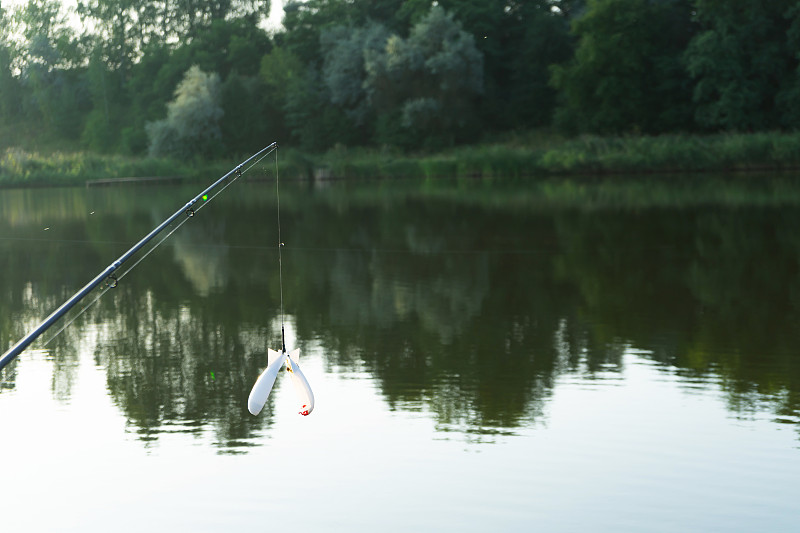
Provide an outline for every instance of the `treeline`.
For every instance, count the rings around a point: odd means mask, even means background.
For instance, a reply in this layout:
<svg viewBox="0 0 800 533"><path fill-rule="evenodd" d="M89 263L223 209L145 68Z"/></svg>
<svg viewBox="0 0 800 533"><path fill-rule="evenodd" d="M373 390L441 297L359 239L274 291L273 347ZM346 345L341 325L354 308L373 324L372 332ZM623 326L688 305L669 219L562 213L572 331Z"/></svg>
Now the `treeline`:
<svg viewBox="0 0 800 533"><path fill-rule="evenodd" d="M508 132L547 128L567 134L640 134L793 131L800 116L800 5L797 1L707 0L315 0L287 2L282 28L272 33L262 28L270 3L251 0L80 0L74 13L64 13L58 0L34 0L16 9L0 9L0 142L37 137L78 143L87 150L103 153L202 156L249 152L276 138L315 152L337 145L437 149L499 137Z"/></svg>

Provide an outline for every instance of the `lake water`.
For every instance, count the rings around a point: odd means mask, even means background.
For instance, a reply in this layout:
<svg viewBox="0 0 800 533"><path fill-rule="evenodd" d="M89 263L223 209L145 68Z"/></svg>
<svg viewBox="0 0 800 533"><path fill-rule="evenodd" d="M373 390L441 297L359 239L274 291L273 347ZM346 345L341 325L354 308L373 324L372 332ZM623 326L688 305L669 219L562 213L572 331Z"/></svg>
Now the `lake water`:
<svg viewBox="0 0 800 533"><path fill-rule="evenodd" d="M280 375L267 405L257 418L247 413L246 398L266 359L265 348L280 348L280 298L275 183L237 183L207 205L125 276L82 314L72 313L2 372L0 394L0 531L351 531L796 531L800 529L800 205L789 179L738 182L731 193L696 192L656 180L640 185L467 181L281 185L283 295L287 348L301 348L301 365L317 397L314 413L303 418L288 376ZM0 190L0 348L7 348L198 191L199 186Z"/></svg>

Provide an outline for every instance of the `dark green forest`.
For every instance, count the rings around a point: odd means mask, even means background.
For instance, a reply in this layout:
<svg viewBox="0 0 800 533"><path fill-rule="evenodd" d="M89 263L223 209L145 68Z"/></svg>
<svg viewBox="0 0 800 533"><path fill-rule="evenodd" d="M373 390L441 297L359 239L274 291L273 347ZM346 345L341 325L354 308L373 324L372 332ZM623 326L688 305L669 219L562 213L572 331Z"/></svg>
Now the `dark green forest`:
<svg viewBox="0 0 800 533"><path fill-rule="evenodd" d="M639 135L793 132L800 116L800 2L787 0L443 0L292 0L284 6L283 27L268 32L263 23L270 9L268 0L79 0L75 11L65 12L57 0L38 0L16 7L0 7L0 149L31 144L108 154L209 157L251 152L272 139L318 153L339 145L429 151L489 141L520 132L543 131L560 134Z"/></svg>

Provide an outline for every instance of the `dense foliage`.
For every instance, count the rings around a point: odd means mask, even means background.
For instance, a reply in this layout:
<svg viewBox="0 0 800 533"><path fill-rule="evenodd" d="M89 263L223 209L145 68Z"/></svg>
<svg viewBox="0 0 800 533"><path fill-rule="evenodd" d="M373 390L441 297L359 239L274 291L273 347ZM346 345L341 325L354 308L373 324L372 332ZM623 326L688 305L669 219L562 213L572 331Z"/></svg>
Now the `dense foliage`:
<svg viewBox="0 0 800 533"><path fill-rule="evenodd" d="M746 0L291 0L284 7L283 27L273 32L263 29L270 2L251 0L182 1L80 0L75 11L67 14L56 0L32 0L18 8L0 8L0 148L43 140L103 153L185 156L247 153L276 138L318 152L336 145L438 149L515 131L554 128L566 133L637 134L791 131L800 116L800 8L795 1L753 2Z"/></svg>

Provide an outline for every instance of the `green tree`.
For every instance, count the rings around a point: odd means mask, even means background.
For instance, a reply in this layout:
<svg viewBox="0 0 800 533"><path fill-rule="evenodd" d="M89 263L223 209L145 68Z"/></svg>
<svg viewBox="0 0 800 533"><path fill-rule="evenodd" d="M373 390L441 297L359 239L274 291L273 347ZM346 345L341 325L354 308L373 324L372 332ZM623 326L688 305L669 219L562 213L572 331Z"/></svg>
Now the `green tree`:
<svg viewBox="0 0 800 533"><path fill-rule="evenodd" d="M224 114L220 123L222 138L226 151L235 154L249 154L259 149L269 142L278 138L279 132L273 120L274 113L264 107L267 102L262 97L264 90L264 83L256 76L240 76L237 72L232 72L221 86L221 104Z"/></svg>
<svg viewBox="0 0 800 533"><path fill-rule="evenodd" d="M145 128L147 123L159 120L166 112L166 105L173 96L174 90L191 64L188 58L181 57L179 62L173 58L179 53L162 44L151 44L146 48L140 61L133 66L128 80L125 86L125 100L127 105L120 136L120 146L122 151L129 153L142 153L147 151L148 139Z"/></svg>
<svg viewBox="0 0 800 533"><path fill-rule="evenodd" d="M20 112L21 106L21 93L18 79L13 75L12 62L16 55L14 44L9 38L12 24L10 13L0 6L0 96L0 124L11 123L16 119Z"/></svg>
<svg viewBox="0 0 800 533"><path fill-rule="evenodd" d="M110 70L118 73L120 78L117 82L121 85L129 70L139 55L140 51L156 30L152 27L155 23L155 13L151 13L152 2L137 2L133 0L80 0L77 9L84 27L91 27L96 38L95 50L101 47L104 61L108 63Z"/></svg>
<svg viewBox="0 0 800 533"><path fill-rule="evenodd" d="M776 97L776 102L781 120L781 126L795 131L800 123L800 52L794 52L791 59L795 66L793 72L787 74L787 80L781 88ZM790 23L787 33L787 47L790 52L800 50L800 3L787 10L786 16Z"/></svg>
<svg viewBox="0 0 800 533"><path fill-rule="evenodd" d="M69 26L60 2L56 0L31 1L20 6L13 12L5 30L24 40L17 50L17 68L24 70L33 65L41 65L48 71L58 68L68 68L82 62L74 32Z"/></svg>
<svg viewBox="0 0 800 533"><path fill-rule="evenodd" d="M550 66L567 61L573 49L566 17L551 10L548 1L518 4L517 9L508 11L501 27L506 29L501 36L503 47L493 55L487 54L487 92L485 109L490 115L484 114L483 120L501 129L550 126L556 106L556 92L550 84Z"/></svg>
<svg viewBox="0 0 800 533"><path fill-rule="evenodd" d="M585 12L587 0L553 0L551 3L553 10L566 18L566 19L571 20L580 16Z"/></svg>
<svg viewBox="0 0 800 533"><path fill-rule="evenodd" d="M549 65L567 61L572 51L572 40L569 35L568 21L582 2L570 2L547 0L508 1L488 0L442 0L437 2L463 24L464 30L474 36L477 47L484 57L484 78L485 92L481 100L480 110L482 126L493 130L526 127L537 127L549 125L555 106L555 91L549 84ZM413 12L412 19L416 23L420 18L419 9L429 3L422 0L408 0L403 8Z"/></svg>
<svg viewBox="0 0 800 533"><path fill-rule="evenodd" d="M298 77L293 77L287 87L288 93L284 109L286 124L294 140L306 149L318 151L328 148L336 143L347 143L349 139L343 137L342 133L349 133L349 130L343 132L341 126L347 120L343 111L335 106L330 105L330 96L317 70L311 67L306 67Z"/></svg>
<svg viewBox="0 0 800 533"><path fill-rule="evenodd" d="M655 133L686 127L689 123L690 103L689 84L681 66L681 55L692 32L689 3L683 0L588 0L585 14L572 22L572 31L578 41L573 58L566 63L552 67L552 84L558 91L560 101L556 116L557 123L567 130L612 133L641 131Z"/></svg>
<svg viewBox="0 0 800 533"><path fill-rule="evenodd" d="M322 60L319 45L321 32L327 27L353 23L350 12L345 2L341 0L309 0L304 2L295 0L290 0L284 5L283 32L276 36L277 44L295 56L305 65L320 65Z"/></svg>
<svg viewBox="0 0 800 533"><path fill-rule="evenodd" d="M408 40L394 34L387 41L385 48L379 51L367 51L365 65L367 76L365 85L372 104L379 115L398 118L402 127L429 145L452 144L470 130L466 126L474 115L476 97L483 91L483 59L475 44L475 39L463 30L458 22L440 7L436 6L412 28Z"/></svg>
<svg viewBox="0 0 800 533"><path fill-rule="evenodd" d="M287 47L276 47L261 59L260 77L265 86L265 100L263 108L266 117L271 117L275 124L273 128L279 138L291 137L296 143L308 150L322 150L331 146L337 142L348 142L348 138L343 135L342 125L348 122L343 110L331 104L330 93L322 79L318 69L303 62L301 58Z"/></svg>
<svg viewBox="0 0 800 533"><path fill-rule="evenodd" d="M80 44L66 22L66 18L60 3L54 0L40 1L31 1L17 8L4 24L6 30L18 40L16 44L5 48L8 52L8 69L19 72L18 85L6 76L4 83L11 88L12 107L18 107L22 112L21 116L30 124L36 124L43 134L53 134L73 138L80 133L81 114L85 111L87 101L78 66L80 62ZM19 88L19 106L14 103L14 85Z"/></svg>
<svg viewBox="0 0 800 533"><path fill-rule="evenodd" d="M269 98L278 107L285 106L289 92L288 88L295 80L301 76L305 70L305 66L298 56L284 47L275 47L261 59L259 74L267 89Z"/></svg>
<svg viewBox="0 0 800 533"><path fill-rule="evenodd" d="M786 37L792 22L787 16L797 3L789 0L778 0L770 2L753 2L746 0L695 0L694 7L697 19L702 29L692 40L686 51L686 64L694 83L693 99L696 105L696 121L704 128L730 130L760 130L778 127L782 110L776 104L778 94L793 80L792 74L797 68L796 48L790 48Z"/></svg>
<svg viewBox="0 0 800 533"><path fill-rule="evenodd" d="M191 157L197 155L209 156L219 153L219 144L221 137L219 122L223 114L220 104L220 79L216 73L207 74L198 67L193 65L187 72L175 91L175 98L167 106L167 116L164 120L148 123L146 127L149 140L149 151L151 156Z"/></svg>
<svg viewBox="0 0 800 533"><path fill-rule="evenodd" d="M270 2L257 0L172 0L153 1L121 0L79 0L78 11L85 26L92 28L91 33L100 38L106 47L107 58L112 64L127 68L138 58L149 45L185 42L193 39L216 22L228 19L249 19L255 27L269 12Z"/></svg>
<svg viewBox="0 0 800 533"><path fill-rule="evenodd" d="M109 78L113 79L103 58L101 50L97 48L91 55L86 75L93 108L87 115L81 138L83 143L92 150L100 152L109 152L116 148L119 136L119 124L121 117L121 112L119 103L121 100L120 87L112 82Z"/></svg>
<svg viewBox="0 0 800 533"><path fill-rule="evenodd" d="M284 7L285 16L283 21L284 31L277 36L278 43L299 57L304 64L319 68L323 60L323 51L319 46L321 34L330 28L345 26L357 28L363 27L370 21L376 21L399 33L405 33L407 26L402 9L407 0L289 0Z"/></svg>
<svg viewBox="0 0 800 533"><path fill-rule="evenodd" d="M8 47L0 43L0 96L0 124L5 123L13 123L18 117L20 113L22 97L20 84L18 79L14 76L11 68L12 62L12 50Z"/></svg>
<svg viewBox="0 0 800 533"><path fill-rule="evenodd" d="M259 76L263 84L263 100L262 111L276 134L275 138L286 139L291 135L287 113L290 100L297 101L305 92L308 88L304 86L307 74L307 69L298 56L284 47L276 47L263 57L260 65ZM314 116L300 117L294 126L302 128L305 117L313 120ZM299 112L302 106L293 103L293 107L297 107ZM303 140L302 136L298 135L297 140ZM318 102L314 101L315 107Z"/></svg>
<svg viewBox="0 0 800 533"><path fill-rule="evenodd" d="M181 80L185 72L193 65L197 65L201 70L219 73L222 83L235 74L249 87L257 91L254 85L247 80L257 75L262 56L270 51L272 46L269 38L252 17L240 17L223 20L216 20L197 34L193 39L177 47L163 43L151 43L144 49L141 59L133 65L125 84L124 93L119 96L126 111L121 119L120 145L122 150L131 153L138 153L147 149L146 123L156 121L165 115L167 104L173 96L174 88ZM253 94L260 106L263 99L257 94ZM253 120L244 123L258 129ZM224 122L231 124L229 116ZM270 117L270 125L276 121Z"/></svg>
<svg viewBox="0 0 800 533"><path fill-rule="evenodd" d="M385 48L390 33L382 24L372 22L361 28L338 26L322 32L320 43L324 57L322 76L330 95L331 102L342 109L355 127L360 129L362 143L371 137L368 126L373 117L364 86L367 75L365 68L365 57L381 53Z"/></svg>
<svg viewBox="0 0 800 533"><path fill-rule="evenodd" d="M213 20L209 25L198 31L192 40L176 49L173 59L179 62L187 60L203 69L217 71L222 79L226 79L230 72L234 71L243 76L257 75L262 56L271 50L272 44L264 31L258 27L255 19L246 16L242 18Z"/></svg>
<svg viewBox="0 0 800 533"><path fill-rule="evenodd" d="M226 19L249 18L256 24L263 18L269 15L270 7L270 0L177 0L171 7L171 14L175 30L191 37L203 29L218 21Z"/></svg>

